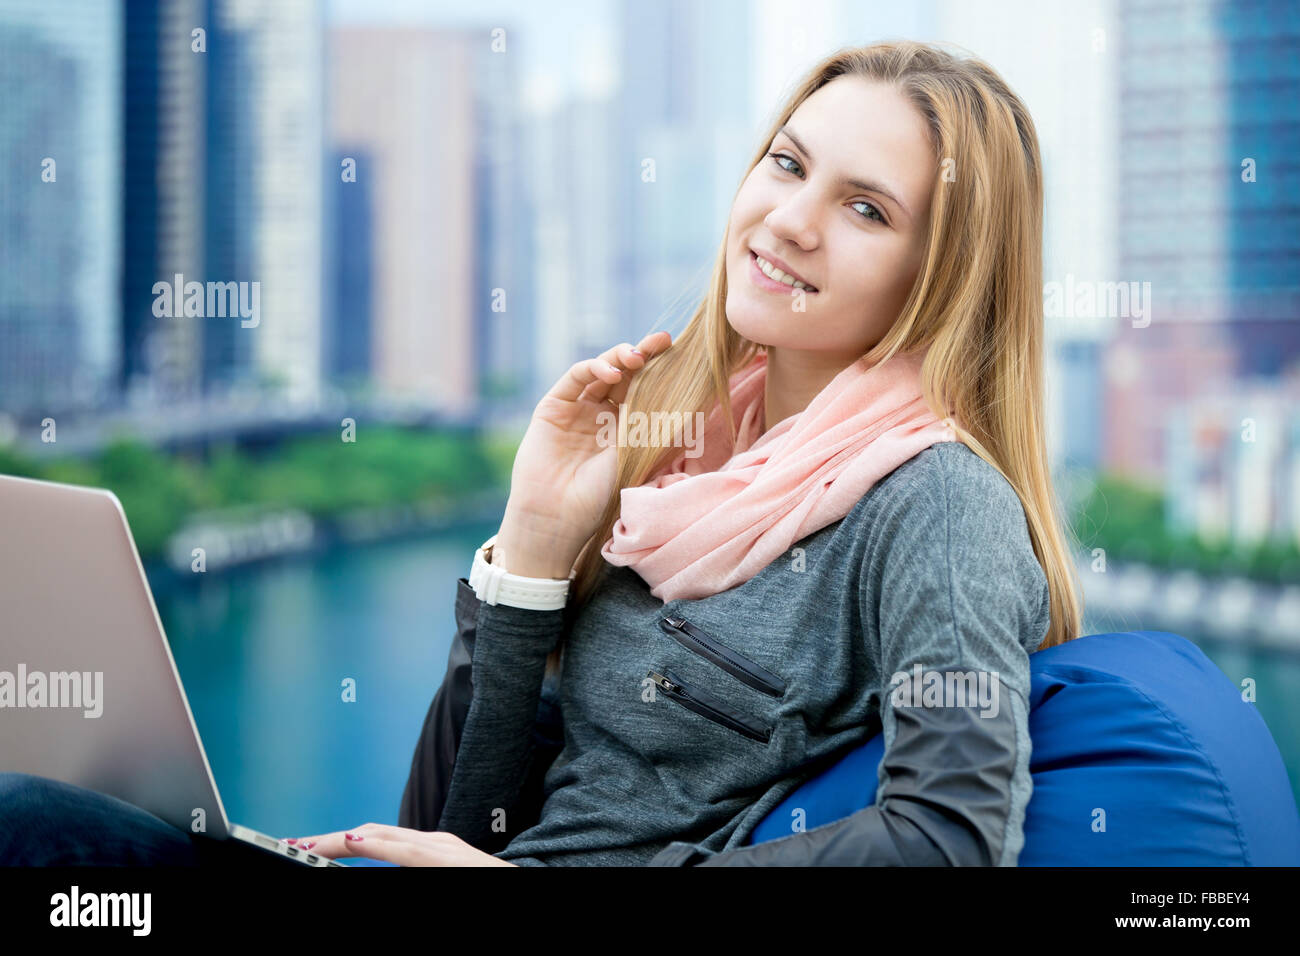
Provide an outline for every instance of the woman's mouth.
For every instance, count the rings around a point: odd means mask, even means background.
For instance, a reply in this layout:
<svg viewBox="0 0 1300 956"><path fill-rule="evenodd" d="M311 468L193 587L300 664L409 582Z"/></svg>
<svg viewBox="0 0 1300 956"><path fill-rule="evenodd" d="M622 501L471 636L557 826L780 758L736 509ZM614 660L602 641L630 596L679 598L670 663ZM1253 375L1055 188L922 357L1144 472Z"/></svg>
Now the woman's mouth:
<svg viewBox="0 0 1300 956"><path fill-rule="evenodd" d="M817 294L817 289L798 280L792 280L787 275L784 280L776 279L766 274L763 270L764 266L777 274L782 275L775 267L763 260L761 265L758 255L751 250L748 254L750 266L749 272L751 279L756 286L767 291L789 294L795 291L802 291L809 295Z"/></svg>

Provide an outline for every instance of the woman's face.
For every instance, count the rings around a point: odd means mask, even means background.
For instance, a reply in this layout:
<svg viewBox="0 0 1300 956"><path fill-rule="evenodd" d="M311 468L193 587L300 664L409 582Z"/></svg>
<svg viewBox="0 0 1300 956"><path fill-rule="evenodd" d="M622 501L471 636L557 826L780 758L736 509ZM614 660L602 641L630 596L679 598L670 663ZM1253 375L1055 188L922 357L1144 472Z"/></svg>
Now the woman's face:
<svg viewBox="0 0 1300 956"><path fill-rule="evenodd" d="M874 346L895 322L920 267L937 164L921 114L892 87L855 77L838 77L804 100L768 147L769 154L749 173L734 201L728 229L726 314L729 322L743 337L768 347L843 354L846 365ZM760 272L754 252L816 289L799 294L786 284L775 287Z"/></svg>

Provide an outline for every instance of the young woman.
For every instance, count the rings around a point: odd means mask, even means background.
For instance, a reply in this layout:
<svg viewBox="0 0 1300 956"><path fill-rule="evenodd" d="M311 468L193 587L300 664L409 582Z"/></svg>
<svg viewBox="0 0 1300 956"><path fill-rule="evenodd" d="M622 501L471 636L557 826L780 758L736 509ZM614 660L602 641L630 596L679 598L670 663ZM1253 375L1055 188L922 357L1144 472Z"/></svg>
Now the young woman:
<svg viewBox="0 0 1300 956"><path fill-rule="evenodd" d="M662 331L574 366L539 403L516 458L503 526L457 594L457 640L416 750L397 828L374 825L302 841L324 855L368 855L412 865L541 864L1016 864L1029 795L1028 654L1079 636L1080 604L1046 463L1042 418L1042 181L1035 129L1025 107L987 64L905 41L840 51L815 67L779 113L737 193L708 294L676 344ZM801 783L877 732L886 735L876 804L835 823L746 846L757 823ZM710 412L701 454L601 442L612 405L626 418L653 411Z"/></svg>
<svg viewBox="0 0 1300 956"><path fill-rule="evenodd" d="M814 68L780 111L737 192L707 295L675 344L664 331L574 365L539 403L517 454L503 524L458 583L456 632L446 678L429 709L395 827L373 824L294 842L326 857L368 856L406 865L1015 865L1022 845L1029 778L1029 653L1079 636L1079 600L1046 461L1042 419L1042 181L1035 129L1022 103L985 63L901 41L839 51ZM875 806L807 831L796 814L787 837L748 846L756 825L803 782L879 732L886 741ZM679 430L673 446L611 439L614 410L624 425L652 411L705 417L698 457Z"/></svg>

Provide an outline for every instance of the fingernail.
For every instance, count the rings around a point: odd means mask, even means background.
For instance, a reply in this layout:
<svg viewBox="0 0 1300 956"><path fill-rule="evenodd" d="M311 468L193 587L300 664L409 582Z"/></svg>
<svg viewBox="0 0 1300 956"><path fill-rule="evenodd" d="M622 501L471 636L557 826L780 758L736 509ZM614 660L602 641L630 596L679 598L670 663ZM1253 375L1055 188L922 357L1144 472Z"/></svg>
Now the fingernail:
<svg viewBox="0 0 1300 956"><path fill-rule="evenodd" d="M608 367L613 371L618 372L622 372L619 368L610 363L607 363Z"/></svg>
<svg viewBox="0 0 1300 956"><path fill-rule="evenodd" d="M312 841L305 844L304 848L309 850L316 845L317 841Z"/></svg>
<svg viewBox="0 0 1300 956"><path fill-rule="evenodd" d="M350 833L345 833L345 838L349 840L358 841L363 840L363 837L354 835Z"/></svg>
<svg viewBox="0 0 1300 956"><path fill-rule="evenodd" d="M297 838L290 838L283 841L290 844L293 844L297 842Z"/></svg>
<svg viewBox="0 0 1300 956"><path fill-rule="evenodd" d="M635 354L639 355L643 355L643 354L640 350L636 348L632 348L630 351Z"/></svg>

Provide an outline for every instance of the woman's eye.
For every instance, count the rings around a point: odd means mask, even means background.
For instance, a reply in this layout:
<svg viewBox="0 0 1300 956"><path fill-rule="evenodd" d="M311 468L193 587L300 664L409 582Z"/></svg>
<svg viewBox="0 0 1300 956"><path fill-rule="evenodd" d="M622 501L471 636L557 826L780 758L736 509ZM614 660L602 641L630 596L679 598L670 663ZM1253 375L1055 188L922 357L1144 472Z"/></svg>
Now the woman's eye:
<svg viewBox="0 0 1300 956"><path fill-rule="evenodd" d="M769 151L768 156L772 158L777 165L788 172L793 172L789 168L781 164L781 160L785 160L793 164L801 169L797 161L787 155Z"/></svg>
<svg viewBox="0 0 1300 956"><path fill-rule="evenodd" d="M860 214L866 220L888 224L883 215L872 203L864 201L855 201L852 206L865 206L869 212ZM801 171L801 167L797 160L787 155L770 151L767 155L783 170L800 175L793 170L781 163L783 159Z"/></svg>
<svg viewBox="0 0 1300 956"><path fill-rule="evenodd" d="M868 202L864 201L857 201L852 204L854 206L865 206L870 212L875 214L874 221L885 222L884 217L875 206ZM864 218L872 219L872 216L864 214Z"/></svg>

